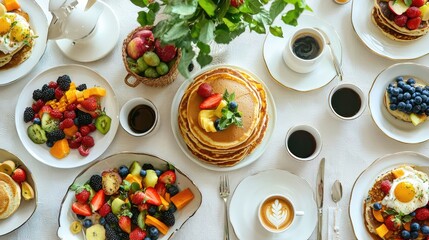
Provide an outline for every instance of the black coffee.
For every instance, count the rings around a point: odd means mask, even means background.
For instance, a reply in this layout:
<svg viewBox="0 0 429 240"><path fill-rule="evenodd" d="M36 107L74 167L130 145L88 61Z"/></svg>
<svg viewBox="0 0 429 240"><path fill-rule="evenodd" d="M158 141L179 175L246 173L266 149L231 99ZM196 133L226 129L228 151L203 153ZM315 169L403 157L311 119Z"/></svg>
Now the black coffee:
<svg viewBox="0 0 429 240"><path fill-rule="evenodd" d="M128 116L128 121L129 125L132 130L133 131L137 133L142 133L146 132L151 129L155 122L155 112L151 106L141 104L133 108L130 112Z"/></svg>
<svg viewBox="0 0 429 240"><path fill-rule="evenodd" d="M317 57L320 53L320 48L319 44L315 38L311 36L305 36L297 38L294 42L292 48L295 55L299 58L307 60L313 59Z"/></svg>
<svg viewBox="0 0 429 240"><path fill-rule="evenodd" d="M358 93L353 90L349 88L341 88L336 91L332 96L331 103L333 110L339 115L343 117L351 117L355 115L359 112L360 109L362 104L361 99Z"/></svg>
<svg viewBox="0 0 429 240"><path fill-rule="evenodd" d="M304 130L297 130L290 135L287 141L287 146L291 153L297 157L302 158L307 158L309 157L315 152L316 148L316 141L313 135L310 133Z"/></svg>

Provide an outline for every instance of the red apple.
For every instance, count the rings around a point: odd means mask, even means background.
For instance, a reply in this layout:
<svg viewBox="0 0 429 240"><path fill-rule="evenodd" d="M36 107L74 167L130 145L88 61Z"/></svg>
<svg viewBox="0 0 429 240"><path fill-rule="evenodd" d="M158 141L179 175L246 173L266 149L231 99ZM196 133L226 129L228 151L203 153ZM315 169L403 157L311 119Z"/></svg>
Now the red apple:
<svg viewBox="0 0 429 240"><path fill-rule="evenodd" d="M166 45L162 46L161 41L158 39L156 39L155 44L155 51L156 53L163 62L168 62L172 60L176 55L177 50L175 46L173 45Z"/></svg>
<svg viewBox="0 0 429 240"><path fill-rule="evenodd" d="M146 45L148 45L149 49L153 50L154 46L154 42L155 42L154 36L151 30L146 29L136 32L133 36L133 38L138 37L144 40Z"/></svg>
<svg viewBox="0 0 429 240"><path fill-rule="evenodd" d="M389 1L389 3L388 4L391 11L398 15L400 15L407 11L408 7L409 8L404 2L400 0L401 1Z"/></svg>
<svg viewBox="0 0 429 240"><path fill-rule="evenodd" d="M147 51L149 45L145 44L145 40L138 37L137 37L135 38L134 38L128 43L127 48L127 55L134 59L138 59L140 57Z"/></svg>

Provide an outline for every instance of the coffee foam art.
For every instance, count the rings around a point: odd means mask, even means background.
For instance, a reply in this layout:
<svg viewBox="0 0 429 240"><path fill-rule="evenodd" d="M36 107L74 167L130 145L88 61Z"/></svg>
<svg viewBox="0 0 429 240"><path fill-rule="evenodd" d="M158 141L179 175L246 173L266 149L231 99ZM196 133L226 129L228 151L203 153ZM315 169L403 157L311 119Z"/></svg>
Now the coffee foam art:
<svg viewBox="0 0 429 240"><path fill-rule="evenodd" d="M275 231L282 231L286 229L292 222L294 218L294 213L293 208L289 202L284 199L275 196L268 198L268 199L262 203L260 213L262 222L266 227Z"/></svg>
<svg viewBox="0 0 429 240"><path fill-rule="evenodd" d="M277 229L280 229L283 223L284 224L286 222L287 214L288 216L287 211L283 210L282 211L283 207L281 203L280 204L277 198L272 205L270 207L266 209L266 213L265 213L269 222Z"/></svg>

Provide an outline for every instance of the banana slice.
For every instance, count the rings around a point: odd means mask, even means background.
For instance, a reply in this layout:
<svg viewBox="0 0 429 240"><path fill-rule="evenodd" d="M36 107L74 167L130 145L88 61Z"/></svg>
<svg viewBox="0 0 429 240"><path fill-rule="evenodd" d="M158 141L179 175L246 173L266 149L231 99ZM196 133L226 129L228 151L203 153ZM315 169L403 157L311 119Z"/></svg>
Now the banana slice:
<svg viewBox="0 0 429 240"><path fill-rule="evenodd" d="M82 229L82 225L80 221L75 221L73 222L72 222L70 226L70 230L73 234L77 234L77 233L81 232Z"/></svg>
<svg viewBox="0 0 429 240"><path fill-rule="evenodd" d="M12 175L12 174L16 167L15 163L11 160L8 160L4 161L4 162L0 164L0 172L2 172L8 174L9 176Z"/></svg>
<svg viewBox="0 0 429 240"><path fill-rule="evenodd" d="M86 229L86 239L89 240L105 240L106 238L105 233L105 229L102 225L98 224L96 224Z"/></svg>
<svg viewBox="0 0 429 240"><path fill-rule="evenodd" d="M27 182L25 181L21 183L21 189L22 195L25 200L30 200L34 198L34 191L30 184Z"/></svg>

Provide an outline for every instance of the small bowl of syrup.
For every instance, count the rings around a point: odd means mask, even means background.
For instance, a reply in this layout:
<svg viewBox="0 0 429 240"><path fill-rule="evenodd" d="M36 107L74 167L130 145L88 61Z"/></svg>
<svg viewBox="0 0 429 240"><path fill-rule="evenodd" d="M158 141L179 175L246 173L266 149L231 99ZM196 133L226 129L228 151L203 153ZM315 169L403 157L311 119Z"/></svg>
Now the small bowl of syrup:
<svg viewBox="0 0 429 240"><path fill-rule="evenodd" d="M312 160L316 158L320 152L322 147L322 141L321 136L317 129L308 125L299 125L291 128L288 132L286 136L285 143L286 148L289 154L294 158L301 161L307 161Z"/></svg>
<svg viewBox="0 0 429 240"><path fill-rule="evenodd" d="M156 107L150 100L143 98L134 98L125 103L122 107L120 113L120 121L122 128L126 131L131 135L140 137L142 136L146 136L152 133L157 129L159 120L159 115L158 111Z"/></svg>

